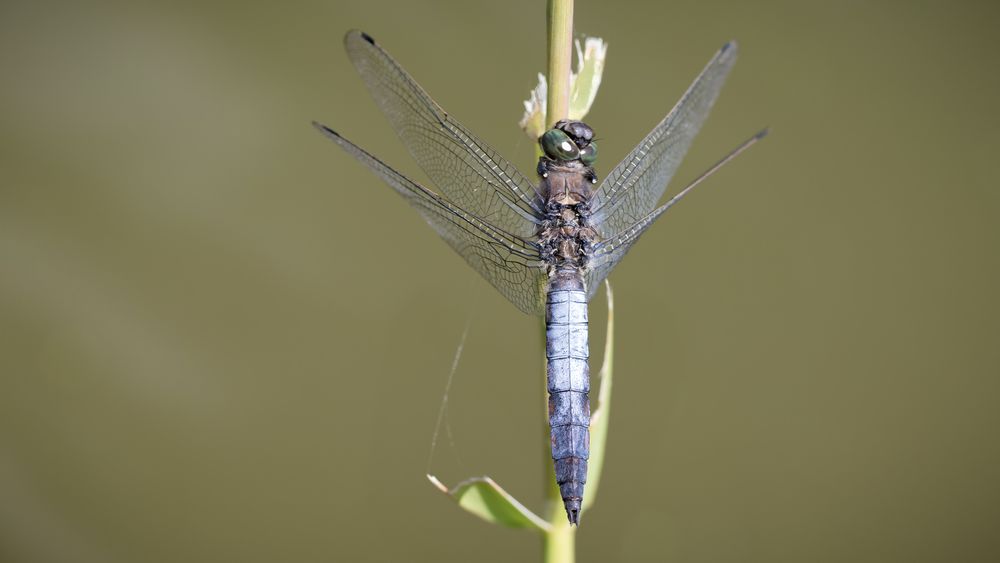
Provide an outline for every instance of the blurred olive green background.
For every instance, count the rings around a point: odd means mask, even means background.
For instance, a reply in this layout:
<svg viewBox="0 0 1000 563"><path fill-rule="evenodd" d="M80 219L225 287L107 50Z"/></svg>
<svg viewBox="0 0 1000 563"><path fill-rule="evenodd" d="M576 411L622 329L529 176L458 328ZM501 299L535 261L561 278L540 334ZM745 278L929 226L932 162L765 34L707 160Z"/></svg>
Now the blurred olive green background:
<svg viewBox="0 0 1000 563"><path fill-rule="evenodd" d="M533 145L517 128L522 102L544 64L544 2L26 2L0 6L0 560L14 562L528 561L537 558L538 540L530 534L488 526L457 509L425 481L428 470L448 483L487 473L536 510L544 489L540 321L521 315L464 265L395 194L308 125L318 118L418 179L423 177L389 129L341 50L343 32L357 26L374 35L449 111L527 172L533 169ZM604 84L588 120L600 136L604 174L665 114L715 50L730 37L741 40L742 57L671 190L761 127L771 125L772 136L727 167L650 231L614 273L618 326L616 385L607 462L596 507L584 517L578 543L581 561L940 562L1000 561L1000 258L998 5L990 2L579 2L576 31L604 37L611 43ZM465 323L471 326L448 402L454 448L443 433L432 456L430 442L452 359ZM594 360L600 359L606 305L594 300Z"/></svg>

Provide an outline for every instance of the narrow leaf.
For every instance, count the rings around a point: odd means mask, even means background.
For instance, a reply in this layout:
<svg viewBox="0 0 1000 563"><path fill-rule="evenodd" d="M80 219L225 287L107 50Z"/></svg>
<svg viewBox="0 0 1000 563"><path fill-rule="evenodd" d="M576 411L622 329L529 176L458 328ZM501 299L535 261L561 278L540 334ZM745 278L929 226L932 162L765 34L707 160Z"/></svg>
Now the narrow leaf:
<svg viewBox="0 0 1000 563"><path fill-rule="evenodd" d="M436 488L452 497L463 509L489 522L513 528L527 528L546 533L551 529L551 525L525 507L502 488L489 477L472 478L460 483L450 490L434 476L428 474L427 477Z"/></svg>
<svg viewBox="0 0 1000 563"><path fill-rule="evenodd" d="M569 114L569 119L581 120L587 115L596 96L601 83L607 51L607 44L602 39L594 37L586 37L583 49L578 39L575 43L577 58L577 68L572 80Z"/></svg>
<svg viewBox="0 0 1000 563"><path fill-rule="evenodd" d="M609 281L605 280L608 312L605 347L602 366L599 374L600 384L596 404L591 416L590 439L590 456L588 464L588 480L586 486L586 492L582 505L582 510L587 510L594 502L601 477L606 449L606 443L609 421L612 388L614 339L614 306L612 289Z"/></svg>

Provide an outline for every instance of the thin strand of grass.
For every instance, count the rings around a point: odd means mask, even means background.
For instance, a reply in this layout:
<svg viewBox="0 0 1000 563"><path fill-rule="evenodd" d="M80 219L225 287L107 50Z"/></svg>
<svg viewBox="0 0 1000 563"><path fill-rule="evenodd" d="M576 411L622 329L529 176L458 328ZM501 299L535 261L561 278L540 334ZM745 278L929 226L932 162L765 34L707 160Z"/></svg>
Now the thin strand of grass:
<svg viewBox="0 0 1000 563"><path fill-rule="evenodd" d="M428 456L426 472L430 473L442 425L444 424L447 440L460 466L462 465L461 459L458 455L450 423L446 418L448 411L449 396L452 385L472 322L471 314L465 325L450 368L432 437Z"/></svg>

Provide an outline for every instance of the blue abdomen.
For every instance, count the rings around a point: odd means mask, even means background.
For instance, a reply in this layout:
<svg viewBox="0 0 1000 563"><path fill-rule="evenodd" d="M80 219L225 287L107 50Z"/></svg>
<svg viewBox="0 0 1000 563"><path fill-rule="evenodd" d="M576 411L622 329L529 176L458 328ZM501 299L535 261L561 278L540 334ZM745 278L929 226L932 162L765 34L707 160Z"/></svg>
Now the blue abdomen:
<svg viewBox="0 0 1000 563"><path fill-rule="evenodd" d="M579 275L556 278L547 294L546 307L546 337L547 383L549 395L549 416L552 457L554 461L556 479L570 522L577 525L586 480L589 451L589 427L590 415L589 392L589 349L586 293Z"/></svg>

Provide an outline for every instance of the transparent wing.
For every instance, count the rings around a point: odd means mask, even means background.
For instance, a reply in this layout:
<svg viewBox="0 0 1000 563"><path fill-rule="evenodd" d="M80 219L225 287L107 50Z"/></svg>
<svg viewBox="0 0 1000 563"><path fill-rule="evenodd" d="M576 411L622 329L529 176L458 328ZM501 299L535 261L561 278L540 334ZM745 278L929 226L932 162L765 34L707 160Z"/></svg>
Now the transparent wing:
<svg viewBox="0 0 1000 563"><path fill-rule="evenodd" d="M534 183L528 180L511 164L442 110L414 80L367 34L353 29L344 39L347 53L376 102L414 158L445 197L462 209L512 234L526 238L534 235L542 214Z"/></svg>
<svg viewBox="0 0 1000 563"><path fill-rule="evenodd" d="M659 201L669 181L678 168L694 137L700 129L717 97L726 77L734 64L737 54L737 44L730 41L712 59L665 118L612 170L599 187L596 201L591 207L593 215L592 222L603 235L610 235L622 232L651 212Z"/></svg>
<svg viewBox="0 0 1000 563"><path fill-rule="evenodd" d="M542 314L547 276L536 245L531 241L502 229L459 207L440 195L408 179L328 127L314 123L317 128L352 156L367 166L414 207L446 242L502 294L523 312L531 314Z"/></svg>
<svg viewBox="0 0 1000 563"><path fill-rule="evenodd" d="M605 239L595 245L592 253L588 260L585 272L585 286L588 292L588 300L592 297L613 268L622 260L630 248L661 214L671 207L683 195L680 195L655 210L621 232Z"/></svg>
<svg viewBox="0 0 1000 563"><path fill-rule="evenodd" d="M588 299L593 296L600 284L636 241L655 221L660 216L684 197L706 179L767 135L769 130L765 128L749 138L696 178L667 202L629 226L599 241L592 247L585 272Z"/></svg>

